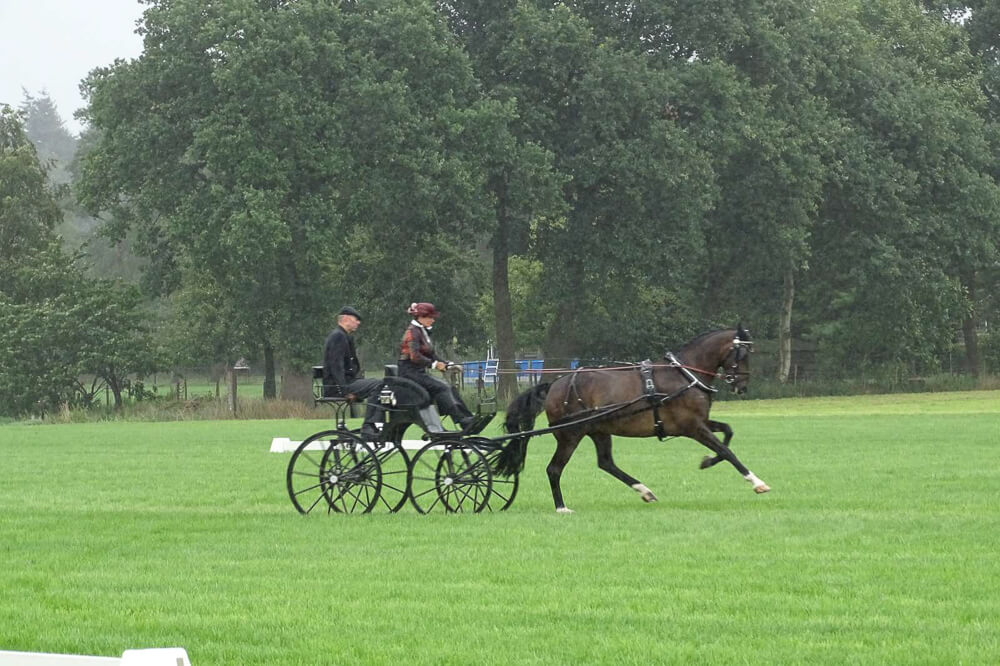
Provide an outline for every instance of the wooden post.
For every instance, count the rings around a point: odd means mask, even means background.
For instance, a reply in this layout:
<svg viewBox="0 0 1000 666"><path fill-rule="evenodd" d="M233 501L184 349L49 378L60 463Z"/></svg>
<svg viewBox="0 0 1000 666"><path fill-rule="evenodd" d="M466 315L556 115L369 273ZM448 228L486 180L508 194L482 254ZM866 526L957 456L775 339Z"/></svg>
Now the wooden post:
<svg viewBox="0 0 1000 666"><path fill-rule="evenodd" d="M227 375L227 383L229 387L228 402L228 408L231 413L235 414L237 410L237 375L235 369L231 367L227 367L226 373Z"/></svg>

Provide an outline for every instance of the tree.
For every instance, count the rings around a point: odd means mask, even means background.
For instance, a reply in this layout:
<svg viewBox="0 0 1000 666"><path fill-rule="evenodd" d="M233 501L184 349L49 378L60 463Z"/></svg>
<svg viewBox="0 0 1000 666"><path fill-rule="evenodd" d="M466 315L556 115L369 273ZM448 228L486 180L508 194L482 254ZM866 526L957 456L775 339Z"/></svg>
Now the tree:
<svg viewBox="0 0 1000 666"><path fill-rule="evenodd" d="M183 285L166 299L162 323L157 336L167 367L178 369L191 368L207 364L217 367L231 368L239 357L241 350L233 341L247 339L245 332L234 329L239 325L240 319L236 314L230 311L231 303L220 296L210 274L206 272L189 271L185 273Z"/></svg>
<svg viewBox="0 0 1000 666"><path fill-rule="evenodd" d="M809 234L816 218L830 155L828 146L837 129L821 96L815 92L818 64L825 55L817 49L813 6L779 0L743 3L675 1L651 4L580 2L600 34L634 53L647 55L651 66L672 74L676 80L673 107L679 122L710 158L716 184L712 204L699 228L711 260L699 277L703 285L692 294L703 323L732 325L738 318L753 321L757 335L776 335L779 340L779 377L783 382L788 377L795 287L810 258Z"/></svg>
<svg viewBox="0 0 1000 666"><path fill-rule="evenodd" d="M76 337L69 343L77 349L77 368L81 374L98 376L112 392L115 410L120 410L123 405L123 392L130 386L133 376L142 379L160 367L142 305L141 295L137 288L118 282L104 280L81 283L66 314L74 321Z"/></svg>
<svg viewBox="0 0 1000 666"><path fill-rule="evenodd" d="M13 276L8 272L23 262L30 253L46 248L53 240L52 230L61 217L54 195L36 151L25 134L22 117L6 105L0 105L0 190L4 194L0 199L0 269L5 279ZM5 285L10 289L10 283L5 280Z"/></svg>
<svg viewBox="0 0 1000 666"><path fill-rule="evenodd" d="M533 221L513 236L531 239L531 253L542 260L546 298L544 314L548 329L544 342L547 358L564 358L578 354L616 357L649 352L650 341L691 326L674 308L698 263L685 266L662 259L672 246L697 258L700 248L693 232L709 203L713 184L705 157L683 131L672 112L673 77L649 68L647 58L623 52L597 38L587 21L569 6L559 3L485 3L473 1L441 3L471 55L478 77L497 100L517 103L517 116L510 128L523 145L535 145L552 154L556 178L562 183L561 197L566 214ZM632 314L632 326L622 329L618 319L624 311ZM512 248L524 253L523 244Z"/></svg>
<svg viewBox="0 0 1000 666"><path fill-rule="evenodd" d="M945 3L939 8L946 20L957 21L965 31L969 40L969 48L976 59L980 74L980 85L986 104L977 108L987 124L987 138L995 156L1000 141L1000 45L996 37L1000 19L1000 5L994 0L975 0L968 2ZM981 216L978 228L979 241L973 244L974 251L964 253L959 270L968 305L962 327L966 351L966 366L973 374L977 374L982 364L980 356L977 329L1000 314L1000 308L994 296L1000 288L996 267L1000 258L1000 231L994 223L983 226ZM1000 164L992 159L989 171L993 181L1000 179Z"/></svg>
<svg viewBox="0 0 1000 666"><path fill-rule="evenodd" d="M73 160L76 149L76 139L65 127L65 123L47 92L43 90L38 96L33 96L25 90L20 109L23 115L26 134L34 145L42 163L50 166L48 175L53 182L59 185L69 184L70 179L69 166Z"/></svg>
<svg viewBox="0 0 1000 666"><path fill-rule="evenodd" d="M82 374L93 374L105 379L116 393L116 407L121 405L120 390L128 374L148 372L153 366L149 340L138 314L139 294L123 285L106 282L88 283L74 259L63 252L53 228L61 215L45 170L25 132L19 116L6 107L0 108L0 241L6 249L0 257L0 412L16 415L49 411L62 404L83 402L88 392L79 380Z"/></svg>
<svg viewBox="0 0 1000 666"><path fill-rule="evenodd" d="M238 322L232 330L246 336L235 344L273 349L293 364L311 364L337 307L346 302L366 305L366 339L390 350L409 300L433 300L447 312L452 326L463 320L475 304L480 270L471 249L491 210L484 194L485 170L467 142L473 136L478 146L501 107L482 102L464 55L430 6L420 1L335 6L319 1L273 4L232 0L211 4L153 2L144 18L145 51L139 59L94 72L88 80L87 121L100 132L97 147L85 158L81 192L90 209L112 211L115 232L137 229L137 250L148 257L164 293L177 289L186 270L205 270Z"/></svg>
<svg viewBox="0 0 1000 666"><path fill-rule="evenodd" d="M825 22L840 25L830 39L840 42L845 34L857 35L849 60L829 61L823 93L842 119L845 128L839 140L836 172L826 185L821 225L816 230L817 282L811 287L816 335L827 341L833 362L859 364L904 363L914 367L933 367L934 357L947 346L969 307L962 292L963 266L975 265L996 251L997 187L990 173L989 131L975 111L982 105L975 71L957 25L939 22L908 2L886 2L878 6L829 3Z"/></svg>

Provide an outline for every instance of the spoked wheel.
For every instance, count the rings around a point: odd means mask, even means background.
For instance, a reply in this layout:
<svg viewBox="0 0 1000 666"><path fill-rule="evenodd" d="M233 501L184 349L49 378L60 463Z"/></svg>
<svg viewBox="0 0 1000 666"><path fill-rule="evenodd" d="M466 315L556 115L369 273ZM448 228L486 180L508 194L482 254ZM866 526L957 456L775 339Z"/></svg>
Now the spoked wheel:
<svg viewBox="0 0 1000 666"><path fill-rule="evenodd" d="M490 497L492 474L485 456L475 447L458 440L432 442L420 449L411 461L408 487L411 502L419 513L425 514L439 508L449 512L479 512L485 508Z"/></svg>
<svg viewBox="0 0 1000 666"><path fill-rule="evenodd" d="M487 503L486 510L493 511L505 511L512 504L517 493L519 484L518 472L508 477L494 474L492 478L490 495ZM495 447L485 446L481 448L490 470L496 469L496 463L502 449Z"/></svg>
<svg viewBox="0 0 1000 666"><path fill-rule="evenodd" d="M307 514L316 510L343 513L365 513L370 511L378 501L382 483L382 477L379 461L373 450L361 439L349 432L334 430L317 433L304 441L293 454L288 467L286 477L288 492L294 506L300 513Z"/></svg>
<svg viewBox="0 0 1000 666"><path fill-rule="evenodd" d="M410 458L400 442L393 442L376 442L372 443L381 468L382 482L380 495L376 507L396 513L406 502L408 497L407 488L410 463Z"/></svg>

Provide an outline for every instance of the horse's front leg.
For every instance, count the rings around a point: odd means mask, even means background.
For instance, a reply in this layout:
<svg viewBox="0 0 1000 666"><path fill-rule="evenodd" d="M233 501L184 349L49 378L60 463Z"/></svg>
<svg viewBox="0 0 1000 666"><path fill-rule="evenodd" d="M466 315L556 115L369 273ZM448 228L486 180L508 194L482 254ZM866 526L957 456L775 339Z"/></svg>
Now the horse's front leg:
<svg viewBox="0 0 1000 666"><path fill-rule="evenodd" d="M767 493L771 488L744 466L731 450L715 437L715 436L707 423L700 426L691 437L711 450L719 457L731 463L744 478L753 485L753 490L757 493Z"/></svg>
<svg viewBox="0 0 1000 666"><path fill-rule="evenodd" d="M733 436L733 432L730 426L726 423L712 420L708 420L707 424L710 430L714 433L719 432L723 433L724 438L722 444L725 448L730 448L730 442ZM718 455L714 456L705 456L700 463L700 469L707 469L721 462L724 458Z"/></svg>
<svg viewBox="0 0 1000 666"><path fill-rule="evenodd" d="M596 445L598 465L600 469L607 472L635 490L645 502L654 502L658 499L647 486L621 470L614 462L612 455L612 436L607 434L591 434L590 436Z"/></svg>

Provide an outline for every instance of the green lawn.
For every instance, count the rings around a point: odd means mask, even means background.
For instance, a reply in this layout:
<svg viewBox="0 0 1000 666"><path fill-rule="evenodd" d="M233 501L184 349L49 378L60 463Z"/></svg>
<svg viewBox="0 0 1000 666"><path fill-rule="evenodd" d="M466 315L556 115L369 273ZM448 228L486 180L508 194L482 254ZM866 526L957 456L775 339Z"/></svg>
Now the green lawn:
<svg viewBox="0 0 1000 666"><path fill-rule="evenodd" d="M729 465L698 471L704 450L691 440L616 440L616 461L659 495L659 503L643 504L636 493L597 469L592 447L584 443L562 477L564 494L575 515L555 515L543 468L554 446L550 436L532 441L519 495L511 510L503 514L419 515L408 507L398 514L298 516L284 492L284 474L289 455L267 452L272 436L303 438L323 424L317 421L250 421L0 426L0 649L115 655L130 647L184 646L195 666L226 664L778 664L1000 664L1000 463L1000 391L721 403L712 415L733 424L738 455L774 491L758 497Z"/></svg>

